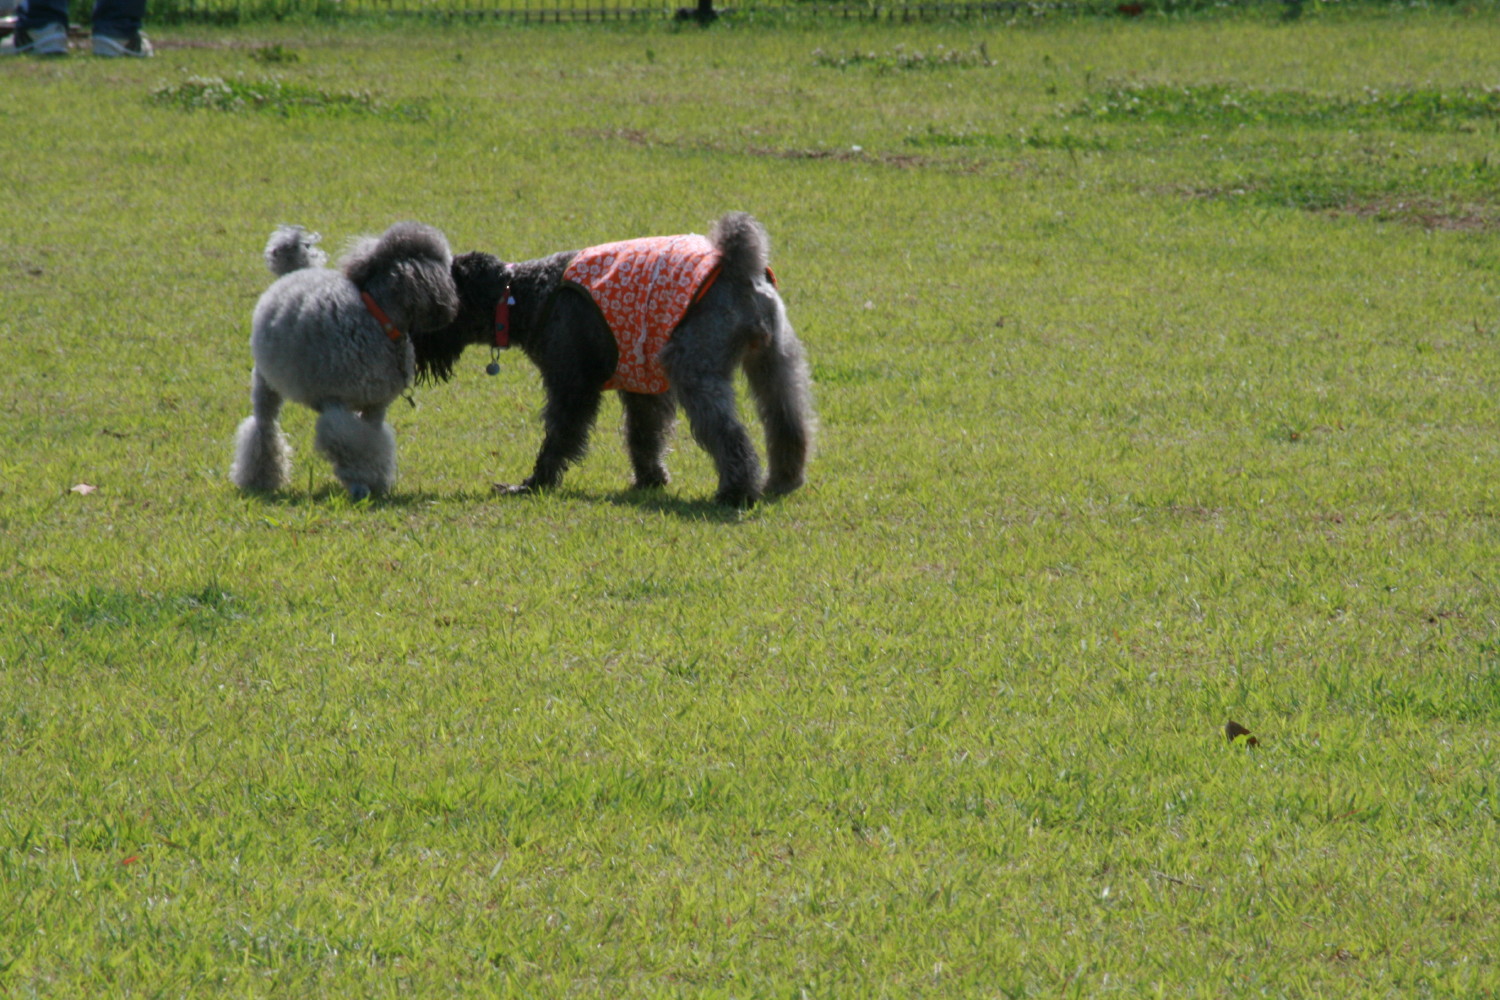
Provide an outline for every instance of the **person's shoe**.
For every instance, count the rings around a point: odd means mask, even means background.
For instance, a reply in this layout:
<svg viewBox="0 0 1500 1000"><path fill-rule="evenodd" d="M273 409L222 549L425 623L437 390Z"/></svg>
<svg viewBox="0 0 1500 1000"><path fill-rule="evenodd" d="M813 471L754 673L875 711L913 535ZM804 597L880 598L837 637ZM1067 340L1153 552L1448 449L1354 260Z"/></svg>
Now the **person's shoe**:
<svg viewBox="0 0 1500 1000"><path fill-rule="evenodd" d="M67 25L56 23L50 23L32 30L19 28L9 37L0 42L0 56L25 54L44 55L65 55L68 51Z"/></svg>
<svg viewBox="0 0 1500 1000"><path fill-rule="evenodd" d="M154 49L149 40L138 31L127 37L119 38L95 34L92 38L92 50L94 55L106 57L131 57L140 58L154 56Z"/></svg>

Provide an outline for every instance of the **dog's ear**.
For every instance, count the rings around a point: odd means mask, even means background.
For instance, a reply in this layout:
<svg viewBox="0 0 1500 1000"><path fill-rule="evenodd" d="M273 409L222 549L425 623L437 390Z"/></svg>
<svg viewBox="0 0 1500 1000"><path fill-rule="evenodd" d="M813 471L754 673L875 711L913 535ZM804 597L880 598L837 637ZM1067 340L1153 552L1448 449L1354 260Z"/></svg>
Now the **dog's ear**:
<svg viewBox="0 0 1500 1000"><path fill-rule="evenodd" d="M362 288L392 268L408 262L421 261L447 265L451 259L451 252L442 232L430 226L415 222L399 222L391 226L379 237L363 236L351 240L340 263L340 267L351 281Z"/></svg>
<svg viewBox="0 0 1500 1000"><path fill-rule="evenodd" d="M447 381L452 378L455 365L465 349L472 341L471 332L463 322L464 315L461 311L460 317L441 329L413 333L410 338L414 353L416 385L430 385Z"/></svg>
<svg viewBox="0 0 1500 1000"><path fill-rule="evenodd" d="M412 337L416 363L417 384L433 384L451 379L455 364L467 346L486 342L493 337L494 308L505 288L505 265L497 258L478 251L455 256L449 268L459 299L458 314L450 323L438 330L413 332Z"/></svg>

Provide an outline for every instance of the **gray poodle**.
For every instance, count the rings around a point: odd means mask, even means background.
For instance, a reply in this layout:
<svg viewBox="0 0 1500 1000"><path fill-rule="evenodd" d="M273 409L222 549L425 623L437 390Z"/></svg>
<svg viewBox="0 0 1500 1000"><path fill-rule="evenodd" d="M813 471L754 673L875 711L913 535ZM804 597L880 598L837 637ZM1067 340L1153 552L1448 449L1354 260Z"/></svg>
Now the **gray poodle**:
<svg viewBox="0 0 1500 1000"><path fill-rule="evenodd" d="M275 491L288 485L292 451L277 421L285 398L317 410L315 448L333 464L335 474L355 501L390 490L396 478L395 435L385 420L386 408L411 384L414 373L413 335L448 325L456 315L458 296L451 275L452 255L441 231L412 221L392 225L382 236L355 239L337 270L323 267L326 256L316 245L320 236L290 225L278 228L265 247L265 261L277 279L261 296L254 310L250 344L255 366L251 378L252 415L239 425L231 480L244 491Z"/></svg>
<svg viewBox="0 0 1500 1000"><path fill-rule="evenodd" d="M584 455L603 392L616 389L624 407L626 442L637 488L660 487L669 481L663 458L680 403L698 443L712 456L718 472L717 502L746 508L765 495L782 495L802 486L815 427L808 365L768 266L769 244L764 228L747 213L728 213L714 225L708 237L679 236L627 241L510 264L484 253L462 254L451 267L460 298L458 316L447 328L413 334L418 381L447 381L462 351L471 344L491 347L493 353L518 345L539 369L545 391L544 438L531 475L520 485L496 485L500 493L522 493L558 486L566 468ZM734 372L743 368L764 428L770 474L763 481L756 451L736 411Z"/></svg>

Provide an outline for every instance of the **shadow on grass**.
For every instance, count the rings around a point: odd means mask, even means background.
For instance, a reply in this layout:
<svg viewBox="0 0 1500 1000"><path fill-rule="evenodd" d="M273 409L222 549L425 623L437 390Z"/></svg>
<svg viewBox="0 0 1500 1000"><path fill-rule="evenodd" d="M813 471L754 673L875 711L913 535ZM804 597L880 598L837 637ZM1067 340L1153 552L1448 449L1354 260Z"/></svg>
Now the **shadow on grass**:
<svg viewBox="0 0 1500 1000"><path fill-rule="evenodd" d="M655 513L666 514L693 521L709 521L730 524L741 522L749 512L717 503L707 498L691 499L671 496L654 489L629 489L601 495L597 499L615 506L628 506Z"/></svg>
<svg viewBox="0 0 1500 1000"><path fill-rule="evenodd" d="M445 493L424 490L400 491L354 502L341 487L330 485L311 491L246 492L241 495L272 507L294 509L322 508L413 509L440 503L479 504L527 504L566 500L633 508L648 512L668 515L691 521L705 521L729 524L740 523L749 512L725 506L707 498L686 498L671 496L655 489L629 489L605 492L580 491L564 488L545 493L499 495L491 489L468 489ZM762 500L762 506L777 502L778 498Z"/></svg>
<svg viewBox="0 0 1500 1000"><path fill-rule="evenodd" d="M162 592L92 586L76 592L43 599L36 603L56 630L65 637L81 629L101 629L139 633L147 630L174 627L199 635L212 634L225 625L250 618L252 612L244 598L223 588L214 580L201 587Z"/></svg>

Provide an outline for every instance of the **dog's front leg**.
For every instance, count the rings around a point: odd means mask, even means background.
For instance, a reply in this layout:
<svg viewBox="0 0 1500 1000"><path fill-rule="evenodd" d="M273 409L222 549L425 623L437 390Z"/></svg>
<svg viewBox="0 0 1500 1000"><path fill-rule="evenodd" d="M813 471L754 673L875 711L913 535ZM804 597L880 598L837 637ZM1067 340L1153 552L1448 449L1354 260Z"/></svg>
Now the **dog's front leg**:
<svg viewBox="0 0 1500 1000"><path fill-rule="evenodd" d="M495 491L501 494L519 494L554 488L560 484L564 473L569 466L583 457L587 450L589 436L603 396L599 387L588 388L574 380L563 383L546 383L547 401L544 412L545 435L531 474L523 483L514 485L496 484Z"/></svg>
<svg viewBox="0 0 1500 1000"><path fill-rule="evenodd" d="M373 494L384 494L390 490L396 480L396 444L394 430L382 420L385 406L372 408L367 412L375 416L374 420L362 416L337 403L327 403L321 407L315 430L315 447L334 465L334 472L354 500L361 500Z"/></svg>

